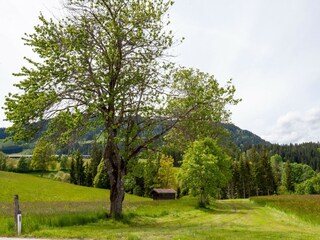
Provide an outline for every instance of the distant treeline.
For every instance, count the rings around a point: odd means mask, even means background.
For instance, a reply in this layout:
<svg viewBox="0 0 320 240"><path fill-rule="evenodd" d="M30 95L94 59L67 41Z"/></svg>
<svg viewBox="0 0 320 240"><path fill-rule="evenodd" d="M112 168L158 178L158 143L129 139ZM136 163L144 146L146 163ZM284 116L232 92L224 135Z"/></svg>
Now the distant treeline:
<svg viewBox="0 0 320 240"><path fill-rule="evenodd" d="M320 143L308 142L310 143L292 144L287 144L283 145L277 144L266 144L268 145L261 144L248 146L248 145L243 148L241 152L244 152L250 149L254 148L258 150L265 149L267 150L270 156L277 154L281 156L284 161L288 161L292 163L299 163L306 164L310 166L315 170L320 170Z"/></svg>
<svg viewBox="0 0 320 240"><path fill-rule="evenodd" d="M272 154L278 154L286 161L287 161L306 164L310 166L315 170L320 170L320 143L314 143L310 142L310 143L295 144L283 145L273 144L269 147Z"/></svg>

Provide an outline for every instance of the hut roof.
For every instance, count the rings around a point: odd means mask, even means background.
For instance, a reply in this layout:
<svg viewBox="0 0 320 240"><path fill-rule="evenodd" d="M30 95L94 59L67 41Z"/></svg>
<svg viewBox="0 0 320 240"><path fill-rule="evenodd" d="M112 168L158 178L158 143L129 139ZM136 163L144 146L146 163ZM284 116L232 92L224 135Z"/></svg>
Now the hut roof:
<svg viewBox="0 0 320 240"><path fill-rule="evenodd" d="M172 189L165 189L155 188L151 191L153 191L157 193L176 193L176 191Z"/></svg>

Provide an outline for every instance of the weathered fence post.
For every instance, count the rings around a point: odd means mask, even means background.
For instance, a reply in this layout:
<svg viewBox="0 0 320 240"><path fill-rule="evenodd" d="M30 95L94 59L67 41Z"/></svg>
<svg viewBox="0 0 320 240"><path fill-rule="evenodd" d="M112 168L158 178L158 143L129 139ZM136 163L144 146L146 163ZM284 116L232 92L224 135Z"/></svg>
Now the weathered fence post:
<svg viewBox="0 0 320 240"><path fill-rule="evenodd" d="M15 228L19 236L21 233L21 225L22 221L21 212L19 208L19 200L18 195L14 195L14 214L15 224Z"/></svg>

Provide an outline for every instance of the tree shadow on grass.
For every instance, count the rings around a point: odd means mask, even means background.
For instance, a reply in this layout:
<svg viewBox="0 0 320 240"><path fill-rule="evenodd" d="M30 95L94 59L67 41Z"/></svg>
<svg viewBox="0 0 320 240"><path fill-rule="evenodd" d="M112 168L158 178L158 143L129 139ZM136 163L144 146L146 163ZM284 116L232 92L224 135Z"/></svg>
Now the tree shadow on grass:
<svg viewBox="0 0 320 240"><path fill-rule="evenodd" d="M219 200L221 201L217 201L210 205L202 206L197 206L196 209L200 210L207 213L214 214L218 213L221 214L236 214L234 213L242 214L246 214L246 212L255 210L255 209L263 207L252 203L248 201L243 201L243 202L236 200L238 201L226 200Z"/></svg>

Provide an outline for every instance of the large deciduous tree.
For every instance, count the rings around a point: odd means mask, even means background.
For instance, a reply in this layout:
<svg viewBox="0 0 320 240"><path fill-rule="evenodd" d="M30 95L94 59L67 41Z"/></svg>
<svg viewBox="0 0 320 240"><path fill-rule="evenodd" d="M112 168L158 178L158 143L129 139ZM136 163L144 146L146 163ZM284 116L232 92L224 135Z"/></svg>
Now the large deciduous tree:
<svg viewBox="0 0 320 240"><path fill-rule="evenodd" d="M128 161L137 158L141 151L155 146L155 142L176 125L180 120L185 119L198 109L202 118L206 109L200 106L209 105L218 107L209 109L217 110L215 120L221 120L222 110L227 103L235 104L233 97L234 89L229 85L226 90L210 91L216 88L216 82L204 80L208 85L192 85L192 79L187 77L186 70L179 70L172 74L173 64L166 59L167 51L174 43L172 33L167 30L168 19L166 13L173 2L169 0L68 0L66 6L69 14L61 20L48 20L40 16L40 24L36 26L34 34L27 34L24 39L25 43L30 46L40 59L38 62L27 58L29 66L24 68L16 75L24 78L17 86L20 90L19 94L8 95L5 108L7 119L14 124L8 129L13 139L17 141L31 139L42 127L39 123L49 121L46 131L46 137L59 140L55 143L66 144L70 140L74 140L90 129L103 126L105 141L103 159L107 169L111 187L110 200L110 214L113 218L122 214L122 203L124 199L124 178ZM191 72L200 82L203 74ZM183 82L189 84L189 88L181 89ZM197 91L189 97L191 91ZM201 98L200 94L206 97Z"/></svg>

